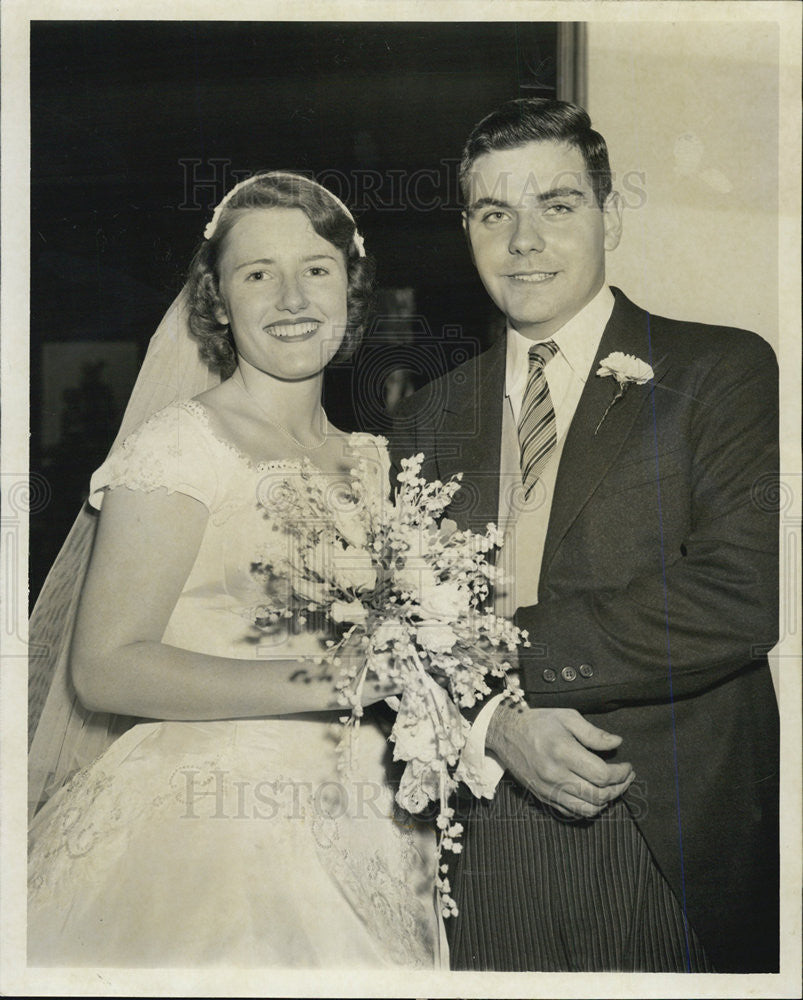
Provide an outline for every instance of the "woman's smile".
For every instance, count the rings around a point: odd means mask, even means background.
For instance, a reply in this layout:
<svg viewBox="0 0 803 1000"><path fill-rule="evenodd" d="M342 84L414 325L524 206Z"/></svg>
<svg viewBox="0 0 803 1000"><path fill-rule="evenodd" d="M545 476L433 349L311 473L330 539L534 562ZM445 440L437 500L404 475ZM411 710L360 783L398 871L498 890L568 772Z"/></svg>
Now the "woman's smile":
<svg viewBox="0 0 803 1000"><path fill-rule="evenodd" d="M303 318L291 321L284 320L275 322L264 327L265 331L279 340L303 341L313 336L321 324L318 320Z"/></svg>

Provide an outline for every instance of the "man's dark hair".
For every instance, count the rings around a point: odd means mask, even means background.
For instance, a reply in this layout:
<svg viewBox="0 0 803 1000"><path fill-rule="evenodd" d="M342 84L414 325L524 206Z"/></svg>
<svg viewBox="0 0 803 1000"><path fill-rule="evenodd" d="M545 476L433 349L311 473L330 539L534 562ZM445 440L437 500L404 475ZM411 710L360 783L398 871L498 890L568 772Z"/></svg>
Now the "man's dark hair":
<svg viewBox="0 0 803 1000"><path fill-rule="evenodd" d="M491 151L513 149L534 141L548 141L565 142L579 150L583 157L588 175L598 204L601 210L612 189L612 179L605 138L592 129L589 114L582 108L569 102L539 98L526 98L509 101L483 119L474 127L465 144L460 165L459 179L464 205L468 208L469 194L469 175L476 158Z"/></svg>

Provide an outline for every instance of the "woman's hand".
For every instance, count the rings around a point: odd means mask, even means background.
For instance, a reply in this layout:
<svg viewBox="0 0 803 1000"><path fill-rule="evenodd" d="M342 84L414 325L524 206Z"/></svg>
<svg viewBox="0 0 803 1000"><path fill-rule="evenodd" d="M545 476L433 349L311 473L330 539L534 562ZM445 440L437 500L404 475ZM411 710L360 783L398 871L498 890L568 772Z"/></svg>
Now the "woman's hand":
<svg viewBox="0 0 803 1000"><path fill-rule="evenodd" d="M347 672L351 676L356 676L365 665L367 639L359 630L355 630L338 648L337 652L331 661L335 679L340 671ZM360 704L367 706L401 694L402 690L398 682L381 681L372 671L368 670L363 681L360 696Z"/></svg>

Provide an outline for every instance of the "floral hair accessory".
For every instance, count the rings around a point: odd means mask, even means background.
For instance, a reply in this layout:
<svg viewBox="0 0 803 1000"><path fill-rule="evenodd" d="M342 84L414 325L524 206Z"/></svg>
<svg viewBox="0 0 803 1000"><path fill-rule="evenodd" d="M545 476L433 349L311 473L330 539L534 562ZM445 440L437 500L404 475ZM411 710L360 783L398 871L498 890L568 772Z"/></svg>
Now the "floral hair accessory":
<svg viewBox="0 0 803 1000"><path fill-rule="evenodd" d="M633 355L629 355L622 352L613 352L600 361L600 366L595 375L601 377L612 376L618 384L618 389L602 416L595 430L595 436L609 412L615 403L623 397L627 388L631 383L640 384L645 384L654 378L654 371L650 365Z"/></svg>
<svg viewBox="0 0 803 1000"><path fill-rule="evenodd" d="M337 196L314 180L300 175L276 171L266 174L256 174L238 183L227 193L214 210L212 218L205 228L203 237L207 240L211 239L216 230L223 211L233 196L244 187L263 177L282 177L302 180L324 192L341 210L355 226L353 241L359 257L366 257L364 238L356 229L356 222L352 214L347 207Z"/></svg>

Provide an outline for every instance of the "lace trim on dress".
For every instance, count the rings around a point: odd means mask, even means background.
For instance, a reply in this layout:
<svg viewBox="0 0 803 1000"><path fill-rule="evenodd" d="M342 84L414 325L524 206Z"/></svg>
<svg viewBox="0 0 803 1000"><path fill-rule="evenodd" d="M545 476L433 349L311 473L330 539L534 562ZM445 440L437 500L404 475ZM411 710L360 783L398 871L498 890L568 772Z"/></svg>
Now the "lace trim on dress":
<svg viewBox="0 0 803 1000"><path fill-rule="evenodd" d="M297 459L285 459L265 460L256 462L232 442L226 439L213 428L208 410L200 401L193 399L179 404L186 410L195 416L201 424L211 439L231 456L239 461L249 469L258 472L274 468L281 468L285 466L293 466L297 464Z"/></svg>
<svg viewBox="0 0 803 1000"><path fill-rule="evenodd" d="M62 789L57 803L44 821L35 823L31 830L32 847L29 859L28 899L30 906L39 893L46 893L48 897L67 891L75 874L75 864L78 859L84 858L102 843L110 856L124 847L127 826L122 821L124 811L122 797L113 775L98 767L88 766L73 776ZM93 808L101 798L108 800L100 808Z"/></svg>
<svg viewBox="0 0 803 1000"><path fill-rule="evenodd" d="M233 443L220 436L212 425L208 409L199 400L189 400L178 404L195 418L208 439L209 447L225 454L242 472L262 476L275 474L275 479L261 481L258 485L258 493L263 506L271 510L272 504L264 504L265 495L280 489L293 477L322 477L329 481L333 478L307 456L255 461ZM387 439L364 432L353 432L347 436L349 454L353 457L352 482L359 482L363 488L383 499L388 495L390 476L390 459ZM251 484L245 484L237 491L228 490L226 497L212 513L212 523L221 524L234 514L251 504Z"/></svg>
<svg viewBox="0 0 803 1000"><path fill-rule="evenodd" d="M178 492L196 499L210 510L214 505L216 482L208 442L203 435L181 433L181 404L172 404L153 416L114 450L100 468L93 474L90 485L90 504L100 508L105 490L123 486L132 490L148 492L164 489L170 494Z"/></svg>
<svg viewBox="0 0 803 1000"><path fill-rule="evenodd" d="M354 911L371 931L394 963L414 968L432 968L432 955L438 952L431 916L431 902L414 883L416 876L434 884L434 871L428 871L411 831L406 828L411 819L394 805L392 789L385 787L376 803L384 805L388 823L392 824L398 853L388 851L387 843L381 851L365 845L357 846L347 824L360 823L360 817L346 817L342 820L317 812L311 825L321 865L338 885ZM389 856L395 859L393 868L388 863Z"/></svg>
<svg viewBox="0 0 803 1000"><path fill-rule="evenodd" d="M194 414L212 439L251 470L258 472L285 469L295 469L308 467L320 473L325 474L308 456L296 458L283 458L255 461L246 453L220 435L212 425L208 409L198 400L192 399L179 404L189 412ZM386 491L389 480L390 461L387 438L363 432L353 432L348 435L349 447L361 458L375 457L377 464L377 481L382 484L382 493Z"/></svg>
<svg viewBox="0 0 803 1000"><path fill-rule="evenodd" d="M185 491L209 507L212 500L208 483L199 482L198 459L202 466L211 464L212 451L221 449L249 469L257 472L287 469L309 468L319 472L323 471L307 456L300 458L283 458L255 461L233 443L218 434L212 425L208 409L196 399L170 404L153 416L123 441L93 475L90 490L92 506L100 506L98 495L103 489L122 485L147 492L166 487L168 492ZM382 485L382 493L386 491L390 464L386 439L362 432L348 434L348 443L357 460L366 459L375 466L376 485ZM188 435L180 433L181 413L189 413L203 430L203 435ZM187 472L195 473L191 478L186 476Z"/></svg>

